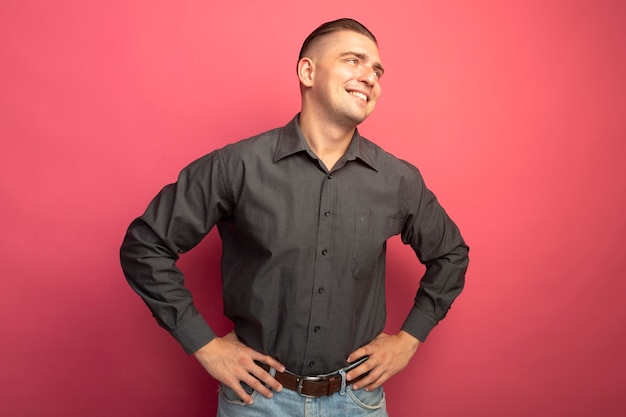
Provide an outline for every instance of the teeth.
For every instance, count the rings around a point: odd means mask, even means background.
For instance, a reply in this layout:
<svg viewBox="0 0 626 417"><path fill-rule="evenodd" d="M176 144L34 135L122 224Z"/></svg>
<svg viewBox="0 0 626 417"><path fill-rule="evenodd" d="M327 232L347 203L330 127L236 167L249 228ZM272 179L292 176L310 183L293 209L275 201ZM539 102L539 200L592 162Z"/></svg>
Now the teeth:
<svg viewBox="0 0 626 417"><path fill-rule="evenodd" d="M358 92L351 92L349 93L360 98L364 100L365 101L367 101L367 96L365 94Z"/></svg>

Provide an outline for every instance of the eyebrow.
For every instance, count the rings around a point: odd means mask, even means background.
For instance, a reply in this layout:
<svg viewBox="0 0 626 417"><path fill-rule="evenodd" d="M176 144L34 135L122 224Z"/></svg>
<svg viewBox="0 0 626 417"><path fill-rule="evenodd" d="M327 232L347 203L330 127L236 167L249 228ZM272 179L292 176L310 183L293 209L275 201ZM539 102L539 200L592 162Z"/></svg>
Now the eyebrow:
<svg viewBox="0 0 626 417"><path fill-rule="evenodd" d="M354 56L359 59L365 61L369 58L366 54L358 52L353 51L349 51L341 54L340 57L343 58L349 56ZM381 75L384 73L384 69L380 63L379 62L375 62L372 66L375 70L379 71Z"/></svg>

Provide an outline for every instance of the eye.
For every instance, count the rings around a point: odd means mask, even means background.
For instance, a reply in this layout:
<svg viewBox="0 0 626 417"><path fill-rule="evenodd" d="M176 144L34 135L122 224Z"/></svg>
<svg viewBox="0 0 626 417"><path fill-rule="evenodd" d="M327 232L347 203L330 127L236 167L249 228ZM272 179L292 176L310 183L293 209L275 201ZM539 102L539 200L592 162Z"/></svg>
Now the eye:
<svg viewBox="0 0 626 417"><path fill-rule="evenodd" d="M348 58L347 61L348 62L352 64L357 64L358 62L359 61L355 58Z"/></svg>

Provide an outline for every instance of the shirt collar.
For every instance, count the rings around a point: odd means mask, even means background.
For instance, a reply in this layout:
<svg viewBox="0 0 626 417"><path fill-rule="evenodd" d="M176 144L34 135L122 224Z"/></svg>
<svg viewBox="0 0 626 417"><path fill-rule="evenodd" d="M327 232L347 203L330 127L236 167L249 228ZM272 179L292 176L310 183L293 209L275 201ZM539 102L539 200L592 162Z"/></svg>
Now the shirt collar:
<svg viewBox="0 0 626 417"><path fill-rule="evenodd" d="M299 113L285 126L280 130L277 147L273 159L274 163L288 156L301 152L306 152L309 150L305 139L298 124ZM368 141L360 135L357 128L343 158L347 161L358 159L376 171L378 171L373 155L373 144Z"/></svg>

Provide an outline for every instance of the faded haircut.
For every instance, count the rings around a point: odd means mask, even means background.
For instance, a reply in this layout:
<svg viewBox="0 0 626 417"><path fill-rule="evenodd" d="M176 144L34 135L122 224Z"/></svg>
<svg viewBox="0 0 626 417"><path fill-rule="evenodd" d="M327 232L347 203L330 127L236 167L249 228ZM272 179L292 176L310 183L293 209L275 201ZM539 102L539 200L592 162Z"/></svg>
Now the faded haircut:
<svg viewBox="0 0 626 417"><path fill-rule="evenodd" d="M373 33L362 24L355 20L350 18L342 18L340 19L324 23L314 30L304 41L299 54L298 62L309 52L311 48L321 37L334 32L346 30L355 32L363 35L369 38L378 46L377 41Z"/></svg>

